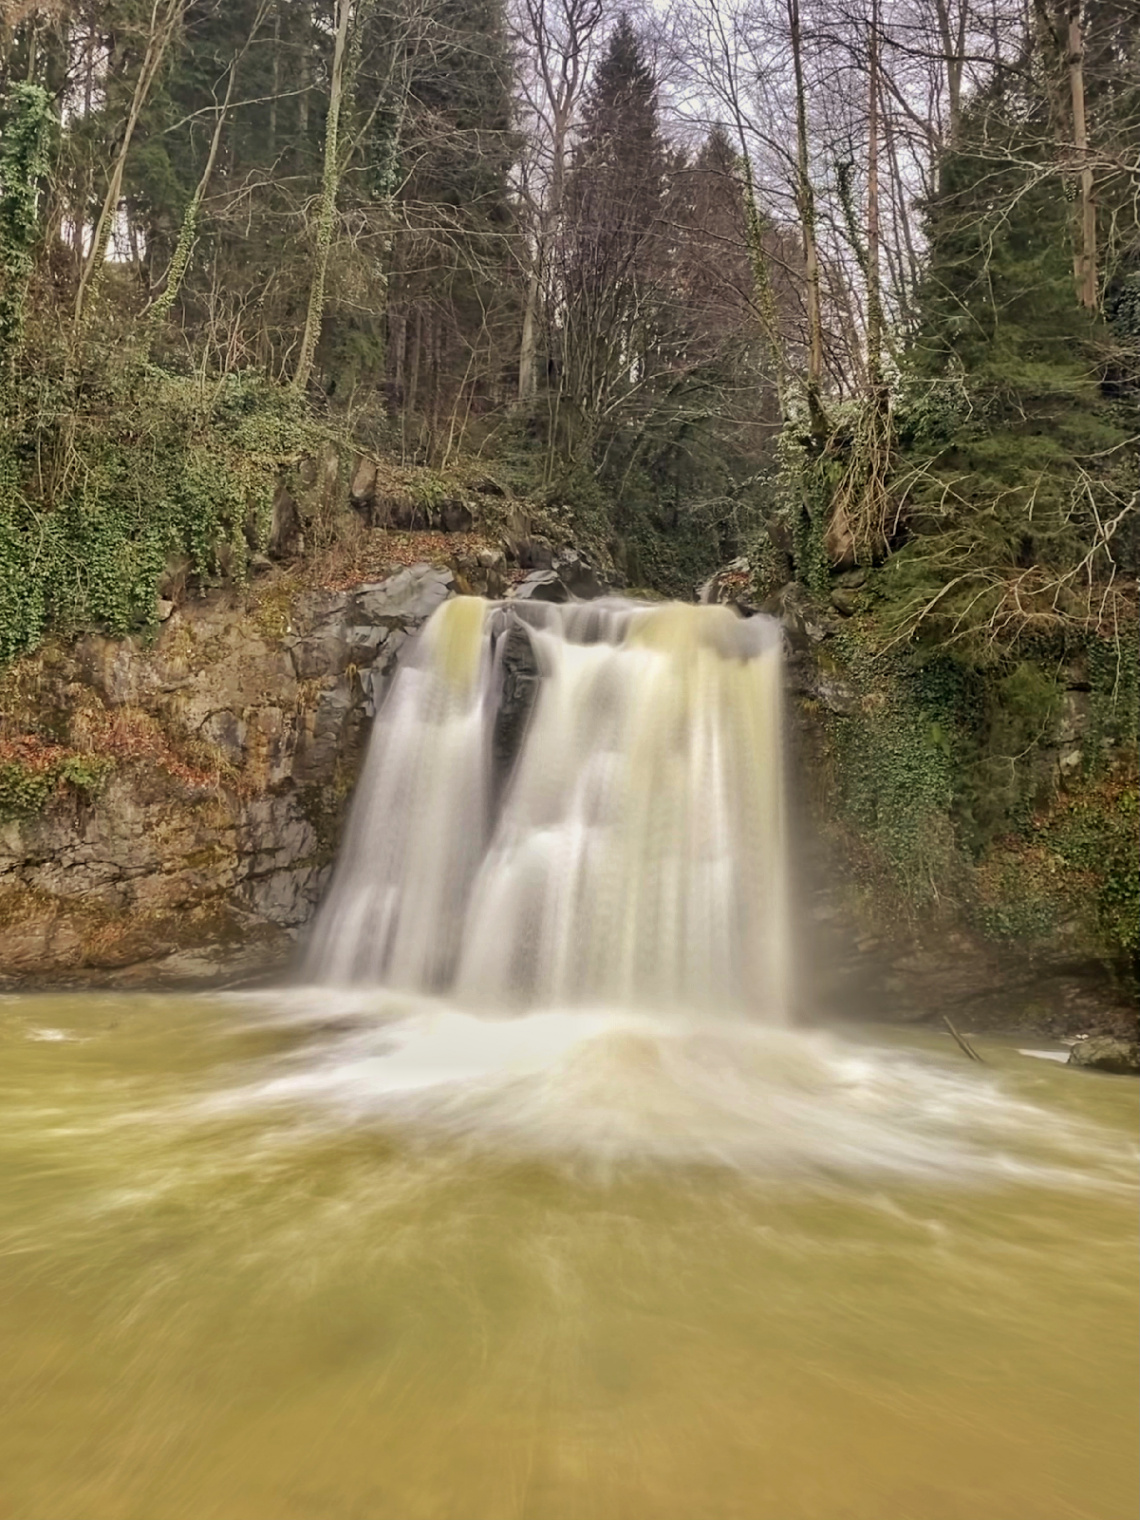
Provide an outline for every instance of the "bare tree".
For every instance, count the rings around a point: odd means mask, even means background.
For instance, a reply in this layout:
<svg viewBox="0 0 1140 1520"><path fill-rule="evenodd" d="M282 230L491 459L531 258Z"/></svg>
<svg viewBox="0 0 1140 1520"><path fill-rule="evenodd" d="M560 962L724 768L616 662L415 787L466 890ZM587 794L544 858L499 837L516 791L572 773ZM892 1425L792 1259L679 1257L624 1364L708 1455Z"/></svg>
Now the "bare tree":
<svg viewBox="0 0 1140 1520"><path fill-rule="evenodd" d="M181 24L190 0L153 0L146 32L143 56L136 79L131 101L97 220L92 231L89 249L77 283L73 313L73 331L77 336L82 325L88 294L103 265L120 201L127 158L140 114L171 45Z"/></svg>
<svg viewBox="0 0 1140 1520"><path fill-rule="evenodd" d="M542 283L550 268L551 245L562 216L569 152L581 100L602 27L603 0L520 0L513 15L513 37L520 60L519 80L529 134L520 170L520 191L530 224L523 241L528 262L518 374L518 399L525 404L534 400L537 387L537 351Z"/></svg>
<svg viewBox="0 0 1140 1520"><path fill-rule="evenodd" d="M1074 143L1080 175L1080 216L1074 255L1074 275L1079 300L1086 308L1095 309L1098 303L1097 243L1097 215L1094 197L1094 174L1090 159L1083 64L1084 52L1080 0L1068 0L1068 64Z"/></svg>
<svg viewBox="0 0 1140 1520"><path fill-rule="evenodd" d="M816 228L815 195L810 172L806 93L799 0L785 0L794 74L796 139L796 196L803 242L808 325L807 397L814 428L826 428L820 397L823 363L822 318L820 294L820 270Z"/></svg>
<svg viewBox="0 0 1140 1520"><path fill-rule="evenodd" d="M317 346L324 310L327 273L336 213L336 203L341 175L339 128L350 30L355 8L354 0L337 0L333 54L325 135L322 180L316 216L312 272L305 324L291 386L298 393L306 388Z"/></svg>

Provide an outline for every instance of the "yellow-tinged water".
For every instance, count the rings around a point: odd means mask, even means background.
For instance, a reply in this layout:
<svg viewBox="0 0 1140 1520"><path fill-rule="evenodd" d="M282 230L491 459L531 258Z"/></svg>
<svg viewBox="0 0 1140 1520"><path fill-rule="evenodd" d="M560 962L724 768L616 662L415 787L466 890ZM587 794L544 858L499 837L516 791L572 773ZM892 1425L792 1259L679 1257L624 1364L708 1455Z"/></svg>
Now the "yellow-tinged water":
<svg viewBox="0 0 1140 1520"><path fill-rule="evenodd" d="M1136 1512L1135 1083L1072 1071L988 1042L982 1068L937 1036L807 1034L609 1014L545 1014L491 1024L443 1004L309 992L238 998L17 997L0 1001L0 1514L3 1520L816 1520L1119 1520Z"/></svg>

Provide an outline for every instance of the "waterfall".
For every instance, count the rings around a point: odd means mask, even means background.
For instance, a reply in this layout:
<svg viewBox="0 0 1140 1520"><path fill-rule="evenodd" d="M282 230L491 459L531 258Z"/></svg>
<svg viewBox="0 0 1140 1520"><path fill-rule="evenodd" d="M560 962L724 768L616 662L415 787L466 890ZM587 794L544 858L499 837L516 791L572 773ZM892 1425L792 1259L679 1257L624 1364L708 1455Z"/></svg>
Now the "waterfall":
<svg viewBox="0 0 1140 1520"><path fill-rule="evenodd" d="M787 904L782 766L782 676L779 626L766 618L743 619L727 607L640 603L615 599L565 605L459 598L439 607L400 666L380 712L333 880L309 942L304 970L312 980L332 984L375 983L412 991L451 993L469 1005L494 1007L610 1006L744 1012L780 1024L787 1007Z"/></svg>

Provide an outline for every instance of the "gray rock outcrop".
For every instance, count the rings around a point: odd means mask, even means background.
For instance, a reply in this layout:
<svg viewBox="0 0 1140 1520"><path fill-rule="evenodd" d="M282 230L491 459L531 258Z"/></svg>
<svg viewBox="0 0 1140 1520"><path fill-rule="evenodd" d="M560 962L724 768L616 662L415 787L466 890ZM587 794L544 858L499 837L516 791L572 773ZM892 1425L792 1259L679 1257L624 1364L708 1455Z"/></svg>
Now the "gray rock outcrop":
<svg viewBox="0 0 1140 1520"><path fill-rule="evenodd" d="M34 715L39 725L91 736L85 752L111 769L102 787L87 793L65 785L41 810L0 820L0 982L198 978L229 964L225 951L239 953L247 972L283 957L296 930L309 918L323 888L373 713L402 644L458 586L452 571L421 563L345 592L312 591L251 602L230 592L182 605L163 620L153 646L89 635L73 648L43 651L35 663Z"/></svg>

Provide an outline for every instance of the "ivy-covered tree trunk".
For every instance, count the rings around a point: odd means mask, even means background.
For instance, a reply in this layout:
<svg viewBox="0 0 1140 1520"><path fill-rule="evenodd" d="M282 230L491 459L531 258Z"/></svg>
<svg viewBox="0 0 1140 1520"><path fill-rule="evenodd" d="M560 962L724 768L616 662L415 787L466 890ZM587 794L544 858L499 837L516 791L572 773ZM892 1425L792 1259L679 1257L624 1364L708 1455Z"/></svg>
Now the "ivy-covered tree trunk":
<svg viewBox="0 0 1140 1520"><path fill-rule="evenodd" d="M218 112L203 172L184 214L176 247L169 266L165 287L154 303L148 316L144 344L144 353L148 351L155 335L174 306L189 266L198 227L201 205L215 166L222 133L229 109L237 77L239 58L235 58L230 69L226 93Z"/></svg>
<svg viewBox="0 0 1140 1520"><path fill-rule="evenodd" d="M48 93L38 84L22 82L13 87L1 113L4 127L0 141L0 358L4 361L5 373L14 361L22 339L28 286L34 264L33 252L38 236L38 216L41 188L49 168L49 153L54 117Z"/></svg>
<svg viewBox="0 0 1140 1520"><path fill-rule="evenodd" d="M1070 0L1068 30L1068 60L1074 145L1080 166L1080 215L1075 237L1074 274L1078 298L1084 307L1094 310L1098 304L1097 227L1093 169L1089 161L1089 139L1087 126L1083 61L1084 46L1081 23L1080 0Z"/></svg>
<svg viewBox="0 0 1140 1520"><path fill-rule="evenodd" d="M319 338L324 311L327 274L335 221L337 196L340 182L339 127L344 85L348 38L353 11L353 0L339 0L325 137L322 179L316 222L312 274L305 323L292 383L294 392L303 392L308 382Z"/></svg>

